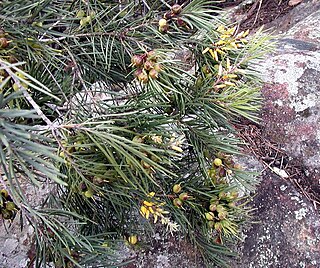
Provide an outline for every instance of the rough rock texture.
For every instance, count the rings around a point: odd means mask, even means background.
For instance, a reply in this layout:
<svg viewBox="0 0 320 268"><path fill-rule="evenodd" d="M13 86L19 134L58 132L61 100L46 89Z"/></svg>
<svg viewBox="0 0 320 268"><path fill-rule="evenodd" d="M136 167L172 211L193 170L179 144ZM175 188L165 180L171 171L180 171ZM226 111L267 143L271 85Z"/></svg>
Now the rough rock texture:
<svg viewBox="0 0 320 268"><path fill-rule="evenodd" d="M152 243L147 243L153 247L148 246L145 250L139 250L139 252L135 251L135 262L125 267L128 268L155 268L188 267L192 267L196 268L204 267L201 257L200 253L196 251L194 247L190 243L183 239L179 239L171 235L165 234L164 230L161 230L154 235Z"/></svg>
<svg viewBox="0 0 320 268"><path fill-rule="evenodd" d="M305 19L299 22L290 29L279 42L279 47L275 54L270 56L263 64L261 68L266 83L263 89L263 94L265 98L265 105L263 111L263 120L267 137L281 144L287 153L293 157L301 159L304 165L310 170L315 180L319 176L320 160L320 48L320 30L318 26L320 23L320 5L318 4L313 7L313 12L309 15L309 9L306 8ZM313 183L319 184L319 181L313 181ZM313 5L312 0L308 5ZM303 13L301 9L299 16Z"/></svg>
<svg viewBox="0 0 320 268"><path fill-rule="evenodd" d="M33 235L33 229L30 225L22 231L19 228L18 224L14 224L11 228L9 227L7 231L6 231L2 222L0 225L0 234L1 232L0 241L0 267L7 268L11 267L18 268L23 268L28 267L29 258L28 258L27 254L30 248L32 233Z"/></svg>
<svg viewBox="0 0 320 268"><path fill-rule="evenodd" d="M265 100L262 113L262 127L265 137L279 144L291 158L301 163L304 167L307 183L319 192L320 186L320 49L320 1L304 1L301 5L294 9L290 13L272 24L278 26L278 32L285 31L279 42L277 51L260 64L265 84L262 91ZM320 267L320 219L319 208L309 201L290 182L274 174L270 170L265 172L252 205L256 208L255 217L257 223L252 225L251 229L245 231L246 238L244 242L239 263L235 267L244 268L267 268L298 267L313 268Z"/></svg>
<svg viewBox="0 0 320 268"><path fill-rule="evenodd" d="M275 175L269 174L264 177L263 182L259 188L259 193L254 201L254 205L257 210L255 219L257 223L252 225L250 230L245 231L246 238L243 247L241 259L236 267L241 268L277 268L288 267L293 268L297 267L312 268L320 267L320 227L319 212L288 182Z"/></svg>
<svg viewBox="0 0 320 268"><path fill-rule="evenodd" d="M28 254L31 248L33 242L33 238L34 232L33 227L29 225L24 216L23 219L23 227L21 230L20 219L19 213L15 218L12 223L5 221L0 220L0 268L24 268L29 267L28 265L30 261ZM25 188L28 195L29 201L35 206L40 204L47 195L50 188L49 183L41 188L37 188L28 182L22 181L21 187ZM33 198L37 195L37 199Z"/></svg>

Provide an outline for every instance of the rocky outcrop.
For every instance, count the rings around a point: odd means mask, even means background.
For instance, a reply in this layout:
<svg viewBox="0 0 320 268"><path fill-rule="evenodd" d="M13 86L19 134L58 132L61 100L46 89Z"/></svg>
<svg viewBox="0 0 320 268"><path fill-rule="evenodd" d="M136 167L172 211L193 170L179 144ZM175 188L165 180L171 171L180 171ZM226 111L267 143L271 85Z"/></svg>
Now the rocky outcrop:
<svg viewBox="0 0 320 268"><path fill-rule="evenodd" d="M284 17L272 23L273 26L277 25L277 32L283 32L277 44L277 50L261 63L260 69L265 83L262 92L264 99L262 114L262 130L264 137L277 144L287 155L291 159L300 164L305 178L304 183L320 193L320 51L320 1L305 1ZM241 251L241 258L236 267L243 268L269 268L298 267L313 268L320 267L320 219L319 206L305 197L302 190L298 191L288 178L284 178L272 173L272 167L262 175L262 182L257 190L257 195L253 201L253 206L256 210L254 219L258 222L249 230L245 231L246 238Z"/></svg>

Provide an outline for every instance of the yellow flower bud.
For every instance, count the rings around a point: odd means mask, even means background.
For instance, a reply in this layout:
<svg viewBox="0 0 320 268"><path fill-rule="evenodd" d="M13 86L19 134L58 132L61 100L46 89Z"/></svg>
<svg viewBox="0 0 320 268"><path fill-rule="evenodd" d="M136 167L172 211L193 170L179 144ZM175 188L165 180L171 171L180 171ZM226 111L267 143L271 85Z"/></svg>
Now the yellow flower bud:
<svg viewBox="0 0 320 268"><path fill-rule="evenodd" d="M162 27L166 26L167 24L167 20L163 19L160 19L159 22L159 26Z"/></svg>
<svg viewBox="0 0 320 268"><path fill-rule="evenodd" d="M132 235L128 238L128 242L133 245L135 245L138 241L137 235Z"/></svg>
<svg viewBox="0 0 320 268"><path fill-rule="evenodd" d="M217 166L221 166L222 164L222 160L219 158L215 158L213 162L214 165Z"/></svg>

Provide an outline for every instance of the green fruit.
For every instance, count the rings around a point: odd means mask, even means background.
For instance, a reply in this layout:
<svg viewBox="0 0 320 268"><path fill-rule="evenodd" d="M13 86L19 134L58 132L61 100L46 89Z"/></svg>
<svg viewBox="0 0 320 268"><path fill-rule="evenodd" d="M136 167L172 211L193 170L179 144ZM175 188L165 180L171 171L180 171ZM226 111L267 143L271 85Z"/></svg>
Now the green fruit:
<svg viewBox="0 0 320 268"><path fill-rule="evenodd" d="M158 71L156 72L161 72L162 70L162 66L160 64L156 63L154 66L154 70Z"/></svg>
<svg viewBox="0 0 320 268"><path fill-rule="evenodd" d="M159 26L159 31L162 33L166 33L168 31L169 27L168 25L163 25L165 26Z"/></svg>
<svg viewBox="0 0 320 268"><path fill-rule="evenodd" d="M103 179L97 176L94 176L92 182L97 185L101 185L105 182L108 182Z"/></svg>
<svg viewBox="0 0 320 268"><path fill-rule="evenodd" d="M212 212L209 212L205 213L205 216L208 221L213 221L214 219L214 213Z"/></svg>
<svg viewBox="0 0 320 268"><path fill-rule="evenodd" d="M9 43L7 39L5 37L1 37L0 40L0 49L4 49L8 47Z"/></svg>
<svg viewBox="0 0 320 268"><path fill-rule="evenodd" d="M209 206L209 210L213 212L216 211L217 207L217 205L216 204L212 204Z"/></svg>
<svg viewBox="0 0 320 268"><path fill-rule="evenodd" d="M177 198L176 197L173 201L174 206L178 207L182 207L183 203L181 199Z"/></svg>
<svg viewBox="0 0 320 268"><path fill-rule="evenodd" d="M91 16L86 16L88 17L83 17L80 21L80 25L82 26L86 26L87 24L91 22Z"/></svg>
<svg viewBox="0 0 320 268"><path fill-rule="evenodd" d="M3 189L2 190L1 188L0 193L3 197L7 198L8 196L9 195L7 190Z"/></svg>
<svg viewBox="0 0 320 268"><path fill-rule="evenodd" d="M236 163L237 164L234 164L233 168L238 170L242 170L243 168L240 164Z"/></svg>
<svg viewBox="0 0 320 268"><path fill-rule="evenodd" d="M227 197L227 193L223 192L220 192L219 194L219 198L222 199L226 199Z"/></svg>
<svg viewBox="0 0 320 268"><path fill-rule="evenodd" d="M210 200L210 203L216 203L214 202L218 201L219 198L217 197L219 196L213 195Z"/></svg>
<svg viewBox="0 0 320 268"><path fill-rule="evenodd" d="M6 209L10 211L14 210L16 207L14 203L12 202L7 202L6 205Z"/></svg>
<svg viewBox="0 0 320 268"><path fill-rule="evenodd" d="M218 167L222 165L222 160L219 158L215 158L213 162L214 165Z"/></svg>
<svg viewBox="0 0 320 268"><path fill-rule="evenodd" d="M0 29L0 38L5 37L6 33L3 29Z"/></svg>
<svg viewBox="0 0 320 268"><path fill-rule="evenodd" d="M14 215L13 212L6 209L2 210L1 212L3 219L12 219L13 215Z"/></svg>
<svg viewBox="0 0 320 268"><path fill-rule="evenodd" d="M83 10L79 10L76 15L77 18L83 18L85 16L85 12Z"/></svg>
<svg viewBox="0 0 320 268"><path fill-rule="evenodd" d="M135 137L131 140L134 142L139 143L143 143L144 140L143 139L141 136L135 135L137 136L133 136Z"/></svg>
<svg viewBox="0 0 320 268"><path fill-rule="evenodd" d="M159 23L159 27L163 27L167 25L167 20L165 19L160 19L158 23Z"/></svg>
<svg viewBox="0 0 320 268"><path fill-rule="evenodd" d="M94 197L93 196L93 192L92 189L88 189L88 190L84 192L85 197L90 198Z"/></svg>
<svg viewBox="0 0 320 268"><path fill-rule="evenodd" d="M184 193L186 192L182 193L179 195L179 199L183 201L190 199L189 198L189 197L188 193Z"/></svg>
<svg viewBox="0 0 320 268"><path fill-rule="evenodd" d="M178 4L174 4L171 8L171 10L174 14L178 15L177 14L181 13L182 9L182 6Z"/></svg>
<svg viewBox="0 0 320 268"><path fill-rule="evenodd" d="M195 84L195 88L198 89L200 89L202 87L203 83L203 79L200 77L199 76L196 80ZM207 154L206 157L210 156L209 155L208 151L206 150L207 153L205 154Z"/></svg>
<svg viewBox="0 0 320 268"><path fill-rule="evenodd" d="M215 230L217 230L219 232L223 231L222 230L222 224L220 222L216 222L214 226Z"/></svg>
<svg viewBox="0 0 320 268"><path fill-rule="evenodd" d="M148 169L152 166L151 165L143 160L141 160L141 164L144 168Z"/></svg>
<svg viewBox="0 0 320 268"><path fill-rule="evenodd" d="M138 241L137 235L132 235L128 238L128 242L133 245L135 245Z"/></svg>
<svg viewBox="0 0 320 268"><path fill-rule="evenodd" d="M119 13L119 17L122 18L123 18L128 14L128 10L125 9Z"/></svg>
<svg viewBox="0 0 320 268"><path fill-rule="evenodd" d="M208 74L212 72L211 71L210 69L207 65L203 65L201 69L204 74Z"/></svg>
<svg viewBox="0 0 320 268"><path fill-rule="evenodd" d="M224 206L220 204L221 205L217 205L216 208L216 210L218 213L226 211L225 207Z"/></svg>
<svg viewBox="0 0 320 268"><path fill-rule="evenodd" d="M213 221L208 221L208 224L209 228L213 228L215 224L215 222Z"/></svg>
<svg viewBox="0 0 320 268"><path fill-rule="evenodd" d="M232 199L234 199L238 198L239 194L237 191L232 191L230 194Z"/></svg>
<svg viewBox="0 0 320 268"><path fill-rule="evenodd" d="M227 211L223 211L218 213L218 218L221 220L226 219L227 215L228 217L228 212Z"/></svg>
<svg viewBox="0 0 320 268"><path fill-rule="evenodd" d="M152 155L150 156L152 157L150 157L152 161L157 162L161 161L160 160L160 158L156 156Z"/></svg>
<svg viewBox="0 0 320 268"><path fill-rule="evenodd" d="M178 193L181 192L182 187L181 186L180 184L175 184L173 187L173 191L174 193Z"/></svg>

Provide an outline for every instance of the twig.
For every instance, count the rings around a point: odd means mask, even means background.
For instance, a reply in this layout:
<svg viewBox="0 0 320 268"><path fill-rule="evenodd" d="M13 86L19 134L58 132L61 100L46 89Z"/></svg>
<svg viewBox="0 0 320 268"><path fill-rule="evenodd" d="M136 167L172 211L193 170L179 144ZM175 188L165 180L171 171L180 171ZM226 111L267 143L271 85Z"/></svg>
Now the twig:
<svg viewBox="0 0 320 268"><path fill-rule="evenodd" d="M262 0L259 0L259 7L255 17L255 19L253 23L254 26L256 22L260 11L261 10Z"/></svg>

